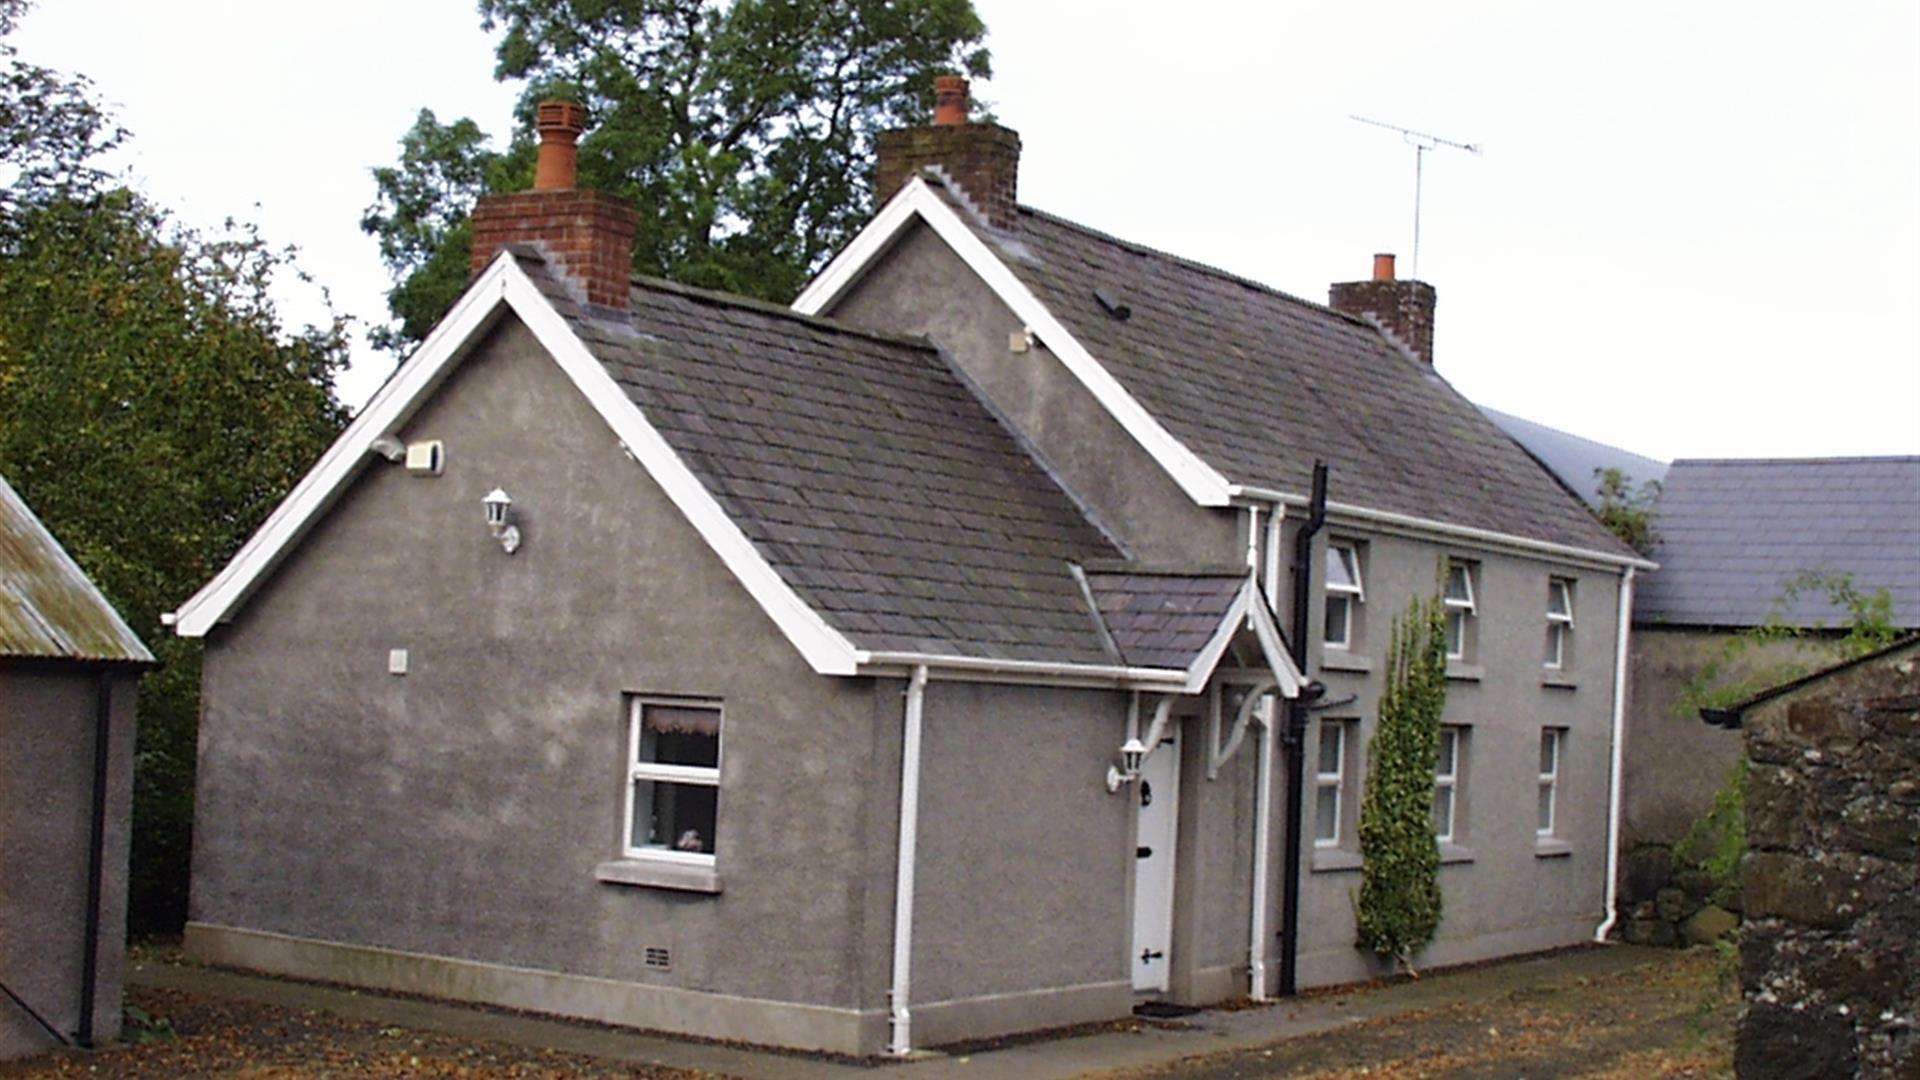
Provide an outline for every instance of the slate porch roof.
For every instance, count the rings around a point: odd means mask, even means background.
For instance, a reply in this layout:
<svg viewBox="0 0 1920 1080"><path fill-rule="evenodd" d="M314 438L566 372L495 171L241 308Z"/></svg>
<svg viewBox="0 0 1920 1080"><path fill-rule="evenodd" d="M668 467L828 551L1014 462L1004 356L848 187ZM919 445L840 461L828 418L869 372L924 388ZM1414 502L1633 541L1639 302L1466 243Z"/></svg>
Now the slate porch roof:
<svg viewBox="0 0 1920 1080"><path fill-rule="evenodd" d="M580 306L534 253L515 249L520 266L784 581L859 649L1113 665L1070 564L1121 556L926 341L874 333L768 305L660 281L636 279L626 313Z"/></svg>
<svg viewBox="0 0 1920 1080"><path fill-rule="evenodd" d="M152 655L6 480L0 476L0 658L153 663Z"/></svg>
<svg viewBox="0 0 1920 1080"><path fill-rule="evenodd" d="M1892 598L1894 623L1905 628L1920 627L1920 456L1806 459L1684 460L1673 462L1654 507L1655 557L1661 568L1646 578L1634 598L1637 622L1708 627L1748 627L1766 623L1787 582L1804 571L1852 574L1855 586L1869 593L1884 587ZM1804 595L1782 613L1789 625L1837 627L1847 618L1822 595Z"/></svg>
<svg viewBox="0 0 1920 1080"><path fill-rule="evenodd" d="M1088 570L1087 576L1090 595L1124 661L1133 666L1187 669L1221 629L1223 620L1247 580L1246 571L1182 573Z"/></svg>
<svg viewBox="0 0 1920 1080"><path fill-rule="evenodd" d="M1575 498L1432 369L1406 357L1366 322L1222 271L1128 242L1028 207L1018 208L1018 227L1005 233L991 228L935 183L961 218L1152 416L1231 483L1305 495L1316 456L1330 463L1333 501L1627 557L1635 555L1595 522ZM1097 289L1131 309L1127 320L1116 319L1095 296Z"/></svg>

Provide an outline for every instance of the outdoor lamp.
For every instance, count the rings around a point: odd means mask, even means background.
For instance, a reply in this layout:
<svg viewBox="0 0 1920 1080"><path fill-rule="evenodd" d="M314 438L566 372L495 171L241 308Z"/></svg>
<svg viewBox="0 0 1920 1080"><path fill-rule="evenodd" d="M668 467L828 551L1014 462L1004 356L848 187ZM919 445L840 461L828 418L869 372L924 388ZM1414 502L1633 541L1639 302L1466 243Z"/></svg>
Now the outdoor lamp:
<svg viewBox="0 0 1920 1080"><path fill-rule="evenodd" d="M1115 792L1123 783L1130 783L1138 779L1146 754L1146 747L1138 737L1130 737L1121 748L1121 767L1110 766L1107 775L1107 785L1109 792Z"/></svg>
<svg viewBox="0 0 1920 1080"><path fill-rule="evenodd" d="M512 500L503 489L495 488L483 498L487 525L491 533L500 543L504 551L510 555L516 551L521 541L520 530L510 521Z"/></svg>

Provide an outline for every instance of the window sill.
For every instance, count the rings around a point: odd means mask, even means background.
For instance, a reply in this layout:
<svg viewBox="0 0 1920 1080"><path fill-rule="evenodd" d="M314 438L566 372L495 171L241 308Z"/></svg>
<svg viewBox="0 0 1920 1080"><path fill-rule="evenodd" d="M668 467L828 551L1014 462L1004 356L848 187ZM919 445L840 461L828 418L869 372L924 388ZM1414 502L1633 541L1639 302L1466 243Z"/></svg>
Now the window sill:
<svg viewBox="0 0 1920 1080"><path fill-rule="evenodd" d="M1552 837L1540 837L1536 839L1535 854L1537 858L1546 858L1569 857L1572 852L1572 845L1564 840Z"/></svg>
<svg viewBox="0 0 1920 1080"><path fill-rule="evenodd" d="M1576 690L1578 685L1577 680L1563 671L1550 670L1543 673L1541 683L1542 687L1571 691Z"/></svg>
<svg viewBox="0 0 1920 1080"><path fill-rule="evenodd" d="M1446 676L1449 680L1480 682L1484 677L1484 669L1481 665L1471 664L1456 660L1448 660Z"/></svg>
<svg viewBox="0 0 1920 1080"><path fill-rule="evenodd" d="M1369 673L1374 669L1370 656L1352 654L1349 650L1323 649L1320 667L1324 670L1363 673Z"/></svg>
<svg viewBox="0 0 1920 1080"><path fill-rule="evenodd" d="M1472 849L1452 843L1442 842L1438 844L1440 864L1444 865L1469 863L1473 862L1475 857Z"/></svg>
<svg viewBox="0 0 1920 1080"><path fill-rule="evenodd" d="M1310 870L1315 873L1338 872L1360 870L1365 862L1358 853L1338 848L1316 848L1312 853Z"/></svg>
<svg viewBox="0 0 1920 1080"><path fill-rule="evenodd" d="M722 893L722 885L716 867L628 858L602 862L595 868L594 875L597 880L610 884L649 887L712 894Z"/></svg>

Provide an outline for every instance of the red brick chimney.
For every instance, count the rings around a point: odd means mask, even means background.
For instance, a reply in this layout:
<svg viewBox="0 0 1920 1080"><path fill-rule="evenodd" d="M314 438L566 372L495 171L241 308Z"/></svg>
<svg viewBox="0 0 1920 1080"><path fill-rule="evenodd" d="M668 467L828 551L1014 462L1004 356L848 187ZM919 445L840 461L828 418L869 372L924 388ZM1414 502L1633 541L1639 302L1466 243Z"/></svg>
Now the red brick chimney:
<svg viewBox="0 0 1920 1080"><path fill-rule="evenodd" d="M553 266L574 283L587 303L623 309L628 303L637 212L622 199L604 192L575 190L576 142L585 126L585 109L575 102L549 101L538 104L536 124L541 139L533 191L481 196L472 212L471 274L477 276L507 244L528 244L540 250Z"/></svg>
<svg viewBox="0 0 1920 1080"><path fill-rule="evenodd" d="M1395 277L1394 254L1375 254L1372 280L1333 284L1330 289L1329 307L1356 316L1372 316L1395 339L1429 365L1433 364L1433 332L1437 292L1429 283Z"/></svg>
<svg viewBox="0 0 1920 1080"><path fill-rule="evenodd" d="M936 165L993 227L1010 229L1016 222L1017 174L1021 145L1018 133L995 124L970 122L969 82L965 77L950 75L935 77L936 107L932 125L881 132L876 141L877 163L875 190L877 202L884 203L924 168Z"/></svg>

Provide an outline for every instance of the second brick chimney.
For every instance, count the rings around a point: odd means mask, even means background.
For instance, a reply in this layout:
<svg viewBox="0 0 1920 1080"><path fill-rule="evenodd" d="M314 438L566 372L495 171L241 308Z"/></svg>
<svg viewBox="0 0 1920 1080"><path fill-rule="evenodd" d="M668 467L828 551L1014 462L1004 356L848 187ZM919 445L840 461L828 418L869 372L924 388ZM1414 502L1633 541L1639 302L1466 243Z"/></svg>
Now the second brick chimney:
<svg viewBox="0 0 1920 1080"><path fill-rule="evenodd" d="M623 200L608 193L576 190L576 142L585 125L585 108L574 102L550 101L538 104L536 125L540 139L535 185L532 191L481 196L472 213L471 273L477 277L505 245L528 244L539 250L578 290L587 303L623 309L628 303L638 213Z"/></svg>
<svg viewBox="0 0 1920 1080"><path fill-rule="evenodd" d="M1017 175L1021 145L1018 133L995 124L970 122L969 82L965 77L951 75L935 77L936 107L932 125L880 132L876 140L877 168L875 182L876 201L884 203L925 167L938 165L986 220L996 228L1011 228L1016 221Z"/></svg>
<svg viewBox="0 0 1920 1080"><path fill-rule="evenodd" d="M1433 328L1437 296L1434 287L1425 282L1395 278L1395 257L1391 254L1375 254L1372 280L1332 284L1330 291L1329 307L1356 316L1371 316L1400 343L1429 365L1433 364Z"/></svg>

